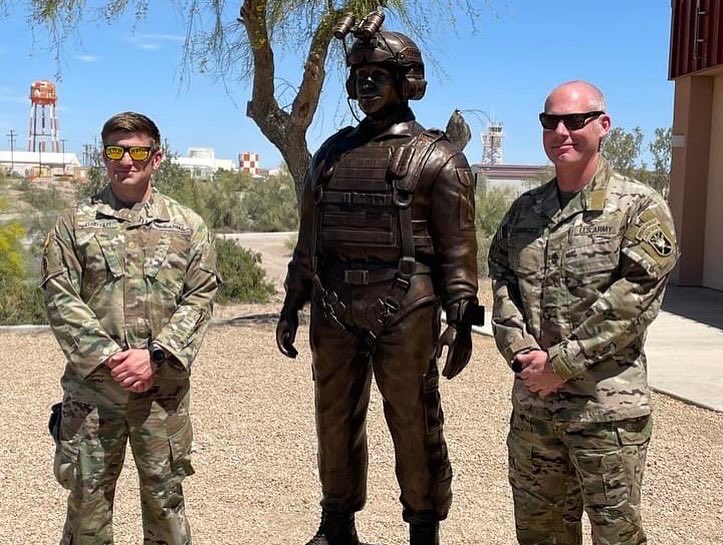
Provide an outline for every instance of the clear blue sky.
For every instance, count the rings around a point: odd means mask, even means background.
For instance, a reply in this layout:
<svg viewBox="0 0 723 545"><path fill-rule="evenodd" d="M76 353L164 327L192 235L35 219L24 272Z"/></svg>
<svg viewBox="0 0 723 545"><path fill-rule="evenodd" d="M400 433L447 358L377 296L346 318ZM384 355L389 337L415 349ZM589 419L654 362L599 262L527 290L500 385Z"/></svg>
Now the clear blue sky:
<svg viewBox="0 0 723 545"><path fill-rule="evenodd" d="M477 36L462 25L458 37L449 31L434 43L434 56L445 72L428 67L428 92L423 101L411 103L422 125L443 128L453 109L481 109L504 125L503 161L507 163L545 164L537 115L548 91L562 81L587 78L605 91L613 123L628 130L639 125L646 137L652 137L655 128L672 125L673 83L667 80L670 32L670 2L661 0L585 2L577 0L491 0L497 11L494 16L485 7ZM138 110L154 118L173 150L184 155L188 147L213 147L220 158L234 159L242 151L259 151L263 167L272 168L282 161L279 153L245 115L245 105L251 93L248 84L233 84L228 94L222 84L203 74L193 74L189 85L181 87L177 76L185 32L182 17L165 2L152 2L147 17L136 25L130 16L111 24L87 22L82 25L78 36L67 41L62 58L62 80L58 84L60 137L67 139L66 151L81 154L82 144L94 142L105 119L121 110ZM53 81L58 67L39 28L33 35L20 8L9 7L7 16L0 16L0 149L9 149L7 134L11 128L18 132L17 149L27 148L30 83L41 78ZM312 151L334 130L351 122L345 102L339 99L342 87L339 73L330 72L316 119L307 136ZM297 82L302 60L277 50L281 77ZM473 116L467 116L475 136L465 150L471 163L480 161L481 153L479 134L485 125Z"/></svg>

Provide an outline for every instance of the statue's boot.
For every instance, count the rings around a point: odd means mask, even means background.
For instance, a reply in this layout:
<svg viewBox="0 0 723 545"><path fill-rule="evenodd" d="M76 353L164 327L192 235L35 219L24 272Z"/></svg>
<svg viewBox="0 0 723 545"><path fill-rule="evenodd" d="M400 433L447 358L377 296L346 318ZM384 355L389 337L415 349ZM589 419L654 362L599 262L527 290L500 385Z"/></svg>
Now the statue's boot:
<svg viewBox="0 0 723 545"><path fill-rule="evenodd" d="M355 526L354 513L334 512L323 510L321 521L318 531L306 545L361 545L358 538Z"/></svg>
<svg viewBox="0 0 723 545"><path fill-rule="evenodd" d="M439 545L439 522L430 522L426 523L412 522L410 525L410 545Z"/></svg>

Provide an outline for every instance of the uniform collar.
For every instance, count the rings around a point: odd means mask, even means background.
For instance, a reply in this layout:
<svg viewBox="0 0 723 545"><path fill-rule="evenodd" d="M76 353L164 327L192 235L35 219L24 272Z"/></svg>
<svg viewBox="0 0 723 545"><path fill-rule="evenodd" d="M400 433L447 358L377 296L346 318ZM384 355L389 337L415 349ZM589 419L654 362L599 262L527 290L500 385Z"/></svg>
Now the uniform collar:
<svg viewBox="0 0 723 545"><path fill-rule="evenodd" d="M567 204L565 208L561 211L556 177L542 187L533 206L535 211L559 222L581 212L590 211L600 212L604 210L607 199L608 184L611 170L609 163L604 159L600 157L597 169L591 182L581 189Z"/></svg>
<svg viewBox="0 0 723 545"><path fill-rule="evenodd" d="M112 190L109 183L97 194L92 198L92 203L99 205L97 209L97 215L109 217L135 224L144 224L159 221L165 222L170 221L170 216L168 210L164 201L157 190L153 187L149 200L143 203L136 203L129 207L129 204L118 199Z"/></svg>

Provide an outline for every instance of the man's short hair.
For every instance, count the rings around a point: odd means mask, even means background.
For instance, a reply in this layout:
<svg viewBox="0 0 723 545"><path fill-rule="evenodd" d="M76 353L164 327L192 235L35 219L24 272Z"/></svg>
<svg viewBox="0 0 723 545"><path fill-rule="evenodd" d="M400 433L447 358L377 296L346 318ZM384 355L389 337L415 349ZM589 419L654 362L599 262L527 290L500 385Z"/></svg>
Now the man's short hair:
<svg viewBox="0 0 723 545"><path fill-rule="evenodd" d="M106 140L111 133L118 131L122 131L132 133L136 132L144 134L151 137L153 147L159 147L161 141L160 132L156 124L149 118L141 113L126 111L115 115L106 121L102 129L101 133L103 144L107 144Z"/></svg>

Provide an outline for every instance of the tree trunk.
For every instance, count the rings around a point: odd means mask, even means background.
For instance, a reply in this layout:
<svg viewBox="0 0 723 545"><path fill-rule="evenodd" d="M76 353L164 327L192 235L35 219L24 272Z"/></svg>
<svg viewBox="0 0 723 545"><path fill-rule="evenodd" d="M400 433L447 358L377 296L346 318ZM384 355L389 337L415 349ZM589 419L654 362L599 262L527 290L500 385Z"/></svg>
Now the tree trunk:
<svg viewBox="0 0 723 545"><path fill-rule="evenodd" d="M262 132L281 153L294 180L298 207L301 203L304 178L310 159L306 138L306 132L312 121L317 108L325 76L325 64L332 35L331 29L341 12L330 8L314 32L305 64L301 83L290 112L284 111L275 99L274 74L274 57L269 40L267 26L267 0L244 0L241 10L241 19L245 27L252 50L253 70L252 98L247 105L247 116L253 119Z"/></svg>

